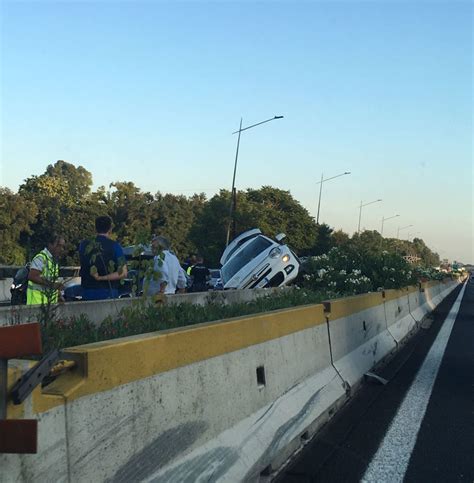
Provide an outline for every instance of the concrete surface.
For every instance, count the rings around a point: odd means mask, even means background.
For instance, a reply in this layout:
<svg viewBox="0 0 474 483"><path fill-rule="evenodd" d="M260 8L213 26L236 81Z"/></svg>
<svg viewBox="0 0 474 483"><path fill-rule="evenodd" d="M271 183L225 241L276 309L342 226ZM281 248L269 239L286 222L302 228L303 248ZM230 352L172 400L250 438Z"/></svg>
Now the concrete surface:
<svg viewBox="0 0 474 483"><path fill-rule="evenodd" d="M325 302L325 304L300 307L155 333L96 343L71 349L80 364L76 370L62 376L42 390L38 387L20 408L24 417L36 417L40 420L39 453L33 456L0 455L0 481L124 481L229 481L258 480L261 474L273 471L333 414L348 398L345 382L355 386L363 375L398 345L388 331L387 320L399 322L390 312L401 306L401 313L412 306L406 293L394 294L387 319L383 295L377 293ZM458 286L447 284L437 290L432 286L418 302L425 305ZM17 410L9 405L9 418Z"/></svg>
<svg viewBox="0 0 474 483"><path fill-rule="evenodd" d="M379 375L389 381L387 385L364 384L361 390L347 404L277 477L277 482L296 483L307 483L317 481L357 483L361 481L370 481L367 469L388 433L398 412L441 330L446 324L446 320L462 287L450 284L453 290L430 316L434 321L429 329L418 331L391 360L378 371ZM390 471L399 469L400 451L405 451L408 445L404 435L411 427L401 428L401 445L393 448L386 462L384 477L378 476L378 481L435 482L461 482L472 483L474 479L474 442L472 429L474 425L472 371L474 364L474 284L468 284L456 318L433 387L421 387L420 396L426 395L429 399L425 414L418 422L419 428L415 445L410 454L409 463L403 476L394 478Z"/></svg>
<svg viewBox="0 0 474 483"><path fill-rule="evenodd" d="M213 303L224 305L249 302L273 293L280 293L288 288L271 288L269 289L215 291L158 296L158 301L171 305L187 304L202 305ZM69 302L56 305L55 316L59 319L67 319L84 315L93 323L100 324L106 317L120 314L121 310L134 304L146 302L142 299L132 298L121 298L123 299L77 302ZM28 306L14 306L0 307L0 326L37 321L41 310L39 306ZM151 298L145 303L155 303L156 298Z"/></svg>

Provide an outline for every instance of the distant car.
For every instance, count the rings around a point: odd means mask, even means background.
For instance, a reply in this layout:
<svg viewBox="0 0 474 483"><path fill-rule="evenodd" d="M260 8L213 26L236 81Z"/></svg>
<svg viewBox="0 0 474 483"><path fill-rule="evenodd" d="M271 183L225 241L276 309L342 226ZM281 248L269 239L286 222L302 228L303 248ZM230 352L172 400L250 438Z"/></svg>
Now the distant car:
<svg viewBox="0 0 474 483"><path fill-rule="evenodd" d="M300 265L298 258L287 245L282 244L285 234L278 234L274 240L263 235L259 229L252 229L240 235L229 244L223 254L220 261L222 265L221 271L223 287L227 289L262 288L284 286L296 278Z"/></svg>
<svg viewBox="0 0 474 483"><path fill-rule="evenodd" d="M209 269L210 274L210 278L207 283L209 289L214 290L222 290L223 288L221 270L219 269Z"/></svg>

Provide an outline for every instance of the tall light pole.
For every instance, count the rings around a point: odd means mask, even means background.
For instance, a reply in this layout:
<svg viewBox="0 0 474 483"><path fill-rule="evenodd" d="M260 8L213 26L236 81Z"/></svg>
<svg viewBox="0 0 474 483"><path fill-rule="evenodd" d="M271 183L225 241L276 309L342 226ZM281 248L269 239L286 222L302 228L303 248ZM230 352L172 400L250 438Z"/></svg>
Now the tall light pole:
<svg viewBox="0 0 474 483"><path fill-rule="evenodd" d="M390 217L384 218L384 217L382 218L381 231L381 235L383 238L383 233L384 223L385 221L401 216L398 214Z"/></svg>
<svg viewBox="0 0 474 483"><path fill-rule="evenodd" d="M399 239L399 234L401 230L402 232L402 230L415 226L412 224L410 225L409 225L402 227L398 227L397 232L397 239Z"/></svg>
<svg viewBox="0 0 474 483"><path fill-rule="evenodd" d="M252 128L265 123L278 119L281 119L285 116L275 116L271 118L243 128L242 127L242 117L240 123L239 130L232 133L233 134L238 133L238 137L236 151L234 166L232 184L231 196L231 200L229 214L229 220L227 229L226 246L229 244L231 227L234 216L234 213L236 201L236 196L235 185L236 173L238 157L240 142L241 132ZM234 232L235 230L235 222L234 224Z"/></svg>
<svg viewBox="0 0 474 483"><path fill-rule="evenodd" d="M363 206L364 207L382 201L382 199L378 199L364 204L362 200L359 209L359 218L358 229L358 233L360 233L361 215Z"/></svg>
<svg viewBox="0 0 474 483"><path fill-rule="evenodd" d="M317 218L316 223L319 224L320 204L321 204L322 186L324 182L325 182L342 176L352 174L349 172L344 172L344 173L334 176L330 178L323 179L323 173L321 176L321 181L315 184L320 184L319 198L318 203Z"/></svg>

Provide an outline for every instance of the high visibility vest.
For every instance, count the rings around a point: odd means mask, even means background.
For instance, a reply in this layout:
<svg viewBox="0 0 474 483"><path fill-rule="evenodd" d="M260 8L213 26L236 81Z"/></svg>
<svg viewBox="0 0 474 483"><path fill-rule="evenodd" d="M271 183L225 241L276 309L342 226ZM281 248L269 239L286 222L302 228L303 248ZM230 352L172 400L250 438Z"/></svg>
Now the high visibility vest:
<svg viewBox="0 0 474 483"><path fill-rule="evenodd" d="M49 303L58 303L58 290L42 285L37 284L30 280L28 281L27 298L27 305L45 305ZM56 282L59 275L59 266L49 254L43 250L33 258L40 257L44 259L44 265L41 274L42 278L52 282Z"/></svg>

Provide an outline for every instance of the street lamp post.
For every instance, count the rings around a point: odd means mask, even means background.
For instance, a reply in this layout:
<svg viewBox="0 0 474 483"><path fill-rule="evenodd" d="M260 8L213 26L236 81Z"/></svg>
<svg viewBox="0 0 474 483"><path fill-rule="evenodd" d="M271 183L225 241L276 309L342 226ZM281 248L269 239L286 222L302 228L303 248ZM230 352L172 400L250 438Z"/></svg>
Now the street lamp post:
<svg viewBox="0 0 474 483"><path fill-rule="evenodd" d="M323 175L322 173L320 182L316 183L317 184L315 185L320 184L319 198L318 203L317 218L316 223L319 224L319 219L320 209L322 190L322 186L324 182L337 178L342 176L352 174L349 172L344 172L344 173L331 177L332 178L323 179Z"/></svg>
<svg viewBox="0 0 474 483"><path fill-rule="evenodd" d="M262 124L278 119L281 119L285 116L275 116L271 118L243 128L242 127L242 117L240 123L239 130L232 133L233 134L238 133L238 137L236 151L234 166L233 175L231 195L231 200L229 214L229 220L227 229L226 246L229 244L231 227L234 216L234 212L236 203L236 195L235 184L237 165L241 133L242 132ZM235 221L234 223L234 233L235 231Z"/></svg>
<svg viewBox="0 0 474 483"><path fill-rule="evenodd" d="M402 227L398 227L397 232L397 239L399 239L399 234L401 230L402 232L402 230L415 226L412 224L410 225L409 225Z"/></svg>
<svg viewBox="0 0 474 483"><path fill-rule="evenodd" d="M398 214L387 218L382 217L384 218L382 218L381 230L381 235L383 238L383 233L384 223L385 221L401 216Z"/></svg>
<svg viewBox="0 0 474 483"><path fill-rule="evenodd" d="M378 199L364 204L362 200L359 209L359 218L358 229L358 233L360 233L361 215L363 206L364 207L382 201L382 199Z"/></svg>

